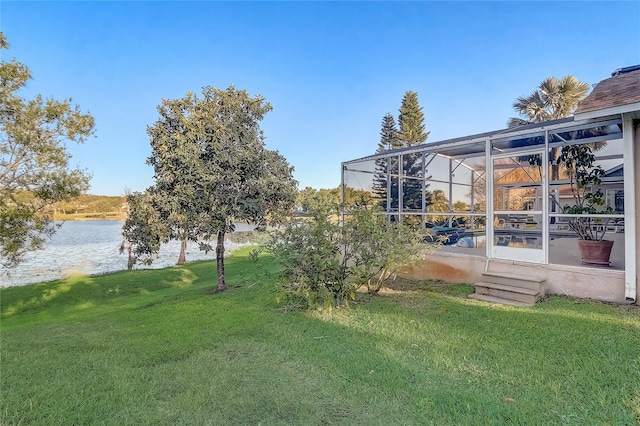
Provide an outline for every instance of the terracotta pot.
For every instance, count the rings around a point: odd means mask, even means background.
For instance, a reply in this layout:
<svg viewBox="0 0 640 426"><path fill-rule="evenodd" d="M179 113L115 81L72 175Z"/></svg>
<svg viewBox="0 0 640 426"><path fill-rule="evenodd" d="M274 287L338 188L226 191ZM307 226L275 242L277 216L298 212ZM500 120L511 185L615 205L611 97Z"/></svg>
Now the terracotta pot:
<svg viewBox="0 0 640 426"><path fill-rule="evenodd" d="M610 256L612 248L614 242L609 240L602 240L598 241L592 240L578 240L578 245L582 258L582 263L605 266L609 266L610 262Z"/></svg>

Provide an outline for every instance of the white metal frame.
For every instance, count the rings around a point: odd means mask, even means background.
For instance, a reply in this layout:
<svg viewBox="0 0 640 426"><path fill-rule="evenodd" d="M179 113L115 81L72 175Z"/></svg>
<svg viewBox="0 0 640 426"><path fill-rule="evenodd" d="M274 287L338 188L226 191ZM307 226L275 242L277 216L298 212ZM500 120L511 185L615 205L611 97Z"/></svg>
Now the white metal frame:
<svg viewBox="0 0 640 426"><path fill-rule="evenodd" d="M541 167L541 178L540 187L542 194L542 203L541 210L536 210L530 211L530 213L542 217L541 241L542 249L537 249L514 247L499 246L494 243L495 229L492 218L496 215L504 212L495 210L493 205L494 181L494 161L504 158L511 158L515 156L522 156L538 154L542 156L542 165L548 164L548 152L543 146L538 148L525 151L512 152L507 154L490 155L487 162L489 170L490 179L487 179L487 209L488 213L487 226L488 230L487 237L487 257L491 259L498 259L546 264L548 260L548 200L547 167Z"/></svg>

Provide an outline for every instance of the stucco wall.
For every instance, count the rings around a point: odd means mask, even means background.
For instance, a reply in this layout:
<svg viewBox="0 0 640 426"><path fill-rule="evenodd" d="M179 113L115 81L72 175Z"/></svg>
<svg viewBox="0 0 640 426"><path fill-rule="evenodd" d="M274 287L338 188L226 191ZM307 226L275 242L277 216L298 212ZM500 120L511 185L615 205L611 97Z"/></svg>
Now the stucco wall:
<svg viewBox="0 0 640 426"><path fill-rule="evenodd" d="M432 255L425 260L413 266L405 268L399 275L406 278L415 279L438 279L446 282L457 283L468 283L472 284L481 280L485 265L485 257L445 253L439 253Z"/></svg>
<svg viewBox="0 0 640 426"><path fill-rule="evenodd" d="M486 268L492 272L506 272L531 277L545 278L546 294L564 295L598 300L617 303L625 303L625 297L624 272L611 270L604 268L595 268L558 265L545 265L511 261L493 260L487 262L484 257L445 253L436 253L419 264L402 271L401 276L416 279L438 279L448 282L463 282L471 284L481 281L482 275Z"/></svg>

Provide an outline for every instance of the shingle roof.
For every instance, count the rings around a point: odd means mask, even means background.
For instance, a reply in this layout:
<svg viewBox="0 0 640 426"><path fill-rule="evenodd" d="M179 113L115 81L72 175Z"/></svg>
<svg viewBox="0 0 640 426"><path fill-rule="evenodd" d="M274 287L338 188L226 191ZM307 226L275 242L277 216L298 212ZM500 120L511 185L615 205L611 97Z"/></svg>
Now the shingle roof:
<svg viewBox="0 0 640 426"><path fill-rule="evenodd" d="M592 92L583 100L579 104L575 114L580 114L593 111L602 110L619 106L640 103L640 67L634 66L615 71L613 76L598 83Z"/></svg>

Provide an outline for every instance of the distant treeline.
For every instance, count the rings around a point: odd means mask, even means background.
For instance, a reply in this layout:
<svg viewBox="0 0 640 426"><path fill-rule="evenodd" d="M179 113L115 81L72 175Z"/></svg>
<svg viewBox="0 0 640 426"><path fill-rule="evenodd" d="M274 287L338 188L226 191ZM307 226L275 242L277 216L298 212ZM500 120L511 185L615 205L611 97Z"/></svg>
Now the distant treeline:
<svg viewBox="0 0 640 426"><path fill-rule="evenodd" d="M126 219L127 205L125 196L107 196L84 194L68 202L57 202L48 209L54 220L102 220L106 219L121 220ZM312 202L311 199L322 198L332 202L339 203L341 199L341 188L323 189L317 190L313 188L307 187L299 191L298 199L296 203L296 210L306 210ZM345 191L345 204L353 204L366 198L369 202L372 195L368 192L354 189L347 187ZM23 192L17 196L23 201L28 201L32 194Z"/></svg>
<svg viewBox="0 0 640 426"><path fill-rule="evenodd" d="M57 220L78 220L101 219L124 219L126 214L126 202L124 196L103 196L86 194L68 202L59 202L54 204L52 208L53 218Z"/></svg>

